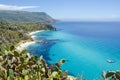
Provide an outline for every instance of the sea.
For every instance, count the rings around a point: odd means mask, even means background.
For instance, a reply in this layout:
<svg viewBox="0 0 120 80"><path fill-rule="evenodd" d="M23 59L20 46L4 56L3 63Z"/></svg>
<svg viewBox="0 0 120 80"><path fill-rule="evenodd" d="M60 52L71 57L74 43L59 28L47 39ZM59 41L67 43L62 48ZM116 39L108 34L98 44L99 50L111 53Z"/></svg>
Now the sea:
<svg viewBox="0 0 120 80"><path fill-rule="evenodd" d="M40 43L31 44L27 49L27 51L34 55L39 56L43 55L44 59L46 60L48 64L53 64L61 60L61 59L65 59L66 61L62 66L61 64L61 69L65 71L67 70L69 73L69 75L72 75L78 77L83 77L88 80L95 80L103 77L101 76L103 71L113 71L120 70L120 22L92 22L72 21L67 21L61 22L63 21L52 24L57 28L57 31L46 31L40 32L33 34L34 38L34 40L44 40L44 42Z"/></svg>

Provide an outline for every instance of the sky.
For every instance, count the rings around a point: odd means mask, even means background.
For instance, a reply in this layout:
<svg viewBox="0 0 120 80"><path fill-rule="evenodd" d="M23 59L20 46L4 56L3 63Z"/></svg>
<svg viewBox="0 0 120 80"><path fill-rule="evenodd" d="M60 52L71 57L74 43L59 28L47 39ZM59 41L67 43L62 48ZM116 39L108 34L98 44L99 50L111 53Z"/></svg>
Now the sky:
<svg viewBox="0 0 120 80"><path fill-rule="evenodd" d="M120 0L0 0L0 10L19 10L35 12L45 12L51 16L56 19L65 20L111 20L120 21Z"/></svg>

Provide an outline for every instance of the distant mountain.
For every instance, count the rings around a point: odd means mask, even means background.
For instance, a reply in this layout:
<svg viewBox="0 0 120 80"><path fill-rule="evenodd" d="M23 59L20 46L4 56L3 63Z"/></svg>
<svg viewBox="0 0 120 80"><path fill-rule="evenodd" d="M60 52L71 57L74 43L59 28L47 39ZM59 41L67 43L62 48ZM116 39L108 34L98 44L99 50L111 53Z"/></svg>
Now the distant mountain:
<svg viewBox="0 0 120 80"><path fill-rule="evenodd" d="M51 17L44 12L34 12L20 11L12 11L0 10L0 20L4 20L14 22L47 22L51 23L57 21Z"/></svg>

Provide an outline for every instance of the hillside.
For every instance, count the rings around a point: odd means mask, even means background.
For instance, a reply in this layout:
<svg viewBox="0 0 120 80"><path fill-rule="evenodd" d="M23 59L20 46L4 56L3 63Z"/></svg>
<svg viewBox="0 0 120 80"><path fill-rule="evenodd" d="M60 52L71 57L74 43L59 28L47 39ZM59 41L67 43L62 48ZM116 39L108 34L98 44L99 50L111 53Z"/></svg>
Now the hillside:
<svg viewBox="0 0 120 80"><path fill-rule="evenodd" d="M51 24L42 22L34 23L16 23L5 21L0 21L0 45L3 43L8 43L6 44L13 43L17 43L21 40L26 40L30 39L30 37L26 35L29 31L30 32L38 30L55 30L55 29Z"/></svg>
<svg viewBox="0 0 120 80"><path fill-rule="evenodd" d="M6 20L4 21L8 20L6 21L17 22L49 22L50 23L55 22L55 19L54 19L47 14L43 12L34 12L20 11L12 11L0 10L0 20Z"/></svg>

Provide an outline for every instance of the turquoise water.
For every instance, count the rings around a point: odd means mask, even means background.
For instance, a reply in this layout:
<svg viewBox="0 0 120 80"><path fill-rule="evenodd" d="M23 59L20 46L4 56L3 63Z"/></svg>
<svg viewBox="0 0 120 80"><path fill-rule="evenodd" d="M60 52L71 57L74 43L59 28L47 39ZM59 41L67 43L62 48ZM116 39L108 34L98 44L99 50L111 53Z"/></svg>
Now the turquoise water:
<svg viewBox="0 0 120 80"><path fill-rule="evenodd" d="M101 77L101 73L102 71L113 70L120 70L120 23L116 22L60 22L60 23L53 24L60 30L56 31L46 31L34 34L35 38L33 39L38 40L44 39L42 40L48 40L48 42L46 43L36 43L32 45L29 46L28 51L29 52L33 54L38 56L43 55L43 56L47 61L49 64L54 63L60 60L61 59L65 59L66 61L66 62L62 67L63 70L68 70L70 74L76 76L80 75L84 75L85 78L89 80L92 80ZM107 60L110 59L111 59L115 61L115 63L108 63Z"/></svg>

